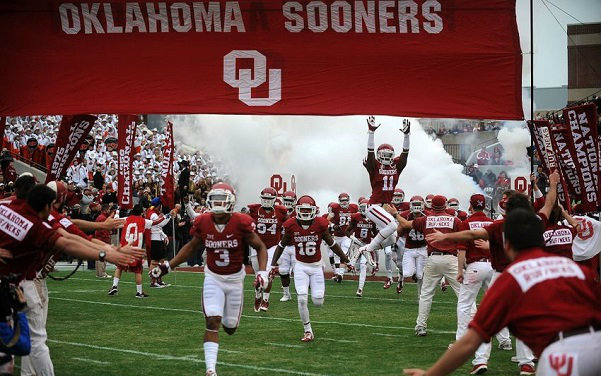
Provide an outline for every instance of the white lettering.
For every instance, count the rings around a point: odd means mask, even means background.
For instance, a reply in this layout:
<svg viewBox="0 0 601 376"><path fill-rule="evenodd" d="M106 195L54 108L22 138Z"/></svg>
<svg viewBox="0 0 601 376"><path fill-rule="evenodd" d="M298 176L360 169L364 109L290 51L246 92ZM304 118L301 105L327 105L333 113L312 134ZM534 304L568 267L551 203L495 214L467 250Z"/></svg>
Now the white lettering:
<svg viewBox="0 0 601 376"><path fill-rule="evenodd" d="M63 31L67 34L73 35L79 33L81 29L81 24L78 9L74 4L70 3L60 4L59 10L61 21L61 26Z"/></svg>

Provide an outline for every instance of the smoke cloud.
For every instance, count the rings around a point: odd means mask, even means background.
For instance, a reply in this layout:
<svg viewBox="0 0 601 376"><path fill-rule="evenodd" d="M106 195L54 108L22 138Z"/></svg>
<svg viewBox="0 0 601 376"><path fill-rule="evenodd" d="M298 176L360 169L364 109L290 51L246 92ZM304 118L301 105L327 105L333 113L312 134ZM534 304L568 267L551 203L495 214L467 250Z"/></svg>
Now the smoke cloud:
<svg viewBox="0 0 601 376"><path fill-rule="evenodd" d="M309 194L315 198L323 214L329 202L336 201L339 193L348 192L354 202L361 196L368 196L371 192L367 172L361 164L366 155L367 135L366 116L324 117L310 116L276 116L197 115L193 116L174 116L174 134L177 141L208 153L222 162L228 171L229 181L236 187L238 208L258 201L259 192L269 184L269 178L275 173L296 175L297 194ZM463 207L467 207L470 194L480 191L471 178L462 174L462 166L455 164L444 149L440 140L432 140L423 130L416 120L412 120L411 149L407 166L401 175L399 186L405 191L407 199L416 194L424 196L430 193L438 193L459 199ZM376 144L389 143L393 145L398 156L402 148L403 136L399 129L403 119L394 117L377 117L375 121L383 124L375 135Z"/></svg>

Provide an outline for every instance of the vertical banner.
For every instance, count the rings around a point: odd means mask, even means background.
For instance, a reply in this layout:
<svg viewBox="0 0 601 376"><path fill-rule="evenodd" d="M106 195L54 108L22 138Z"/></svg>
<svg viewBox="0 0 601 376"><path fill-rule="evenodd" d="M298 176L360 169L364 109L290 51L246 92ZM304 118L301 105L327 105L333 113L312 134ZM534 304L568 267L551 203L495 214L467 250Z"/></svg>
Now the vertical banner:
<svg viewBox="0 0 601 376"><path fill-rule="evenodd" d="M163 205L173 208L175 203L174 190L174 184L173 167L174 155L173 124L169 121L165 129L166 135L166 142L164 146L164 157L162 161L162 166L160 180L160 198Z"/></svg>
<svg viewBox="0 0 601 376"><path fill-rule="evenodd" d="M136 122L137 115L119 115L118 120L118 204L121 209L131 209L133 206L133 194L132 189L133 185L132 178L132 170L134 143L137 125Z"/></svg>
<svg viewBox="0 0 601 376"><path fill-rule="evenodd" d="M599 188L599 150L597 130L598 120L595 103L588 104L564 109L563 114L564 118L571 131L575 153L575 159L580 170L581 186L582 192L582 205L590 209L595 212L601 203Z"/></svg>
<svg viewBox="0 0 601 376"><path fill-rule="evenodd" d="M97 117L90 115L75 115L73 116L63 116L59 129L56 141L56 152L49 171L46 178L46 183L55 180L60 180L65 174L67 169L70 165L81 146L92 129Z"/></svg>
<svg viewBox="0 0 601 376"><path fill-rule="evenodd" d="M571 211L571 204L569 196L567 194L567 187L564 180L561 169L559 168L554 148L550 131L550 122L546 120L527 121L534 141L534 143L541 161L544 172L548 175L555 170L558 170L561 183L559 184L557 193L559 201L566 210Z"/></svg>
<svg viewBox="0 0 601 376"><path fill-rule="evenodd" d="M566 190L573 201L580 202L584 202L582 195L582 188L583 184L578 163L577 164L576 152L574 146L571 131L564 125L558 124L550 129L551 139L558 163L562 172L562 176L565 178Z"/></svg>

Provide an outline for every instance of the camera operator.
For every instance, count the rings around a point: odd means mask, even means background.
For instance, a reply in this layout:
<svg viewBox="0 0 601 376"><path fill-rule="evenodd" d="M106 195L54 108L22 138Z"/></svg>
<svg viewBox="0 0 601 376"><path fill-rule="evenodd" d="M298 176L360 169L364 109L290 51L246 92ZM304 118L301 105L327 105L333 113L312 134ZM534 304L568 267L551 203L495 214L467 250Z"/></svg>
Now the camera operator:
<svg viewBox="0 0 601 376"><path fill-rule="evenodd" d="M22 289L13 281L17 278L16 274L7 276L0 276L0 376L12 375L14 368L13 355L21 356L29 354L31 346L29 330L26 315L22 310L25 308L26 304ZM3 257L8 258L12 257L11 253L6 250L0 249L0 262Z"/></svg>

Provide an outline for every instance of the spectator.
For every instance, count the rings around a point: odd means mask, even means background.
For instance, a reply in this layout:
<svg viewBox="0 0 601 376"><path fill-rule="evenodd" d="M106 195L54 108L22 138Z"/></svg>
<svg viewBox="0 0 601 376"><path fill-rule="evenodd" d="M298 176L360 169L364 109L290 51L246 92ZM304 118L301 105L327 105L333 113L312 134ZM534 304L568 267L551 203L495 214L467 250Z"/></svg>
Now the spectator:
<svg viewBox="0 0 601 376"><path fill-rule="evenodd" d="M106 188L106 192L103 196L102 199L102 203L105 204L113 204L111 203L117 204L117 202L118 202L116 193L113 189L112 185L111 184L107 184Z"/></svg>
<svg viewBox="0 0 601 376"><path fill-rule="evenodd" d="M106 261L95 261L96 275L97 278L111 278L111 276L106 273ZM104 242L104 243L111 244L111 235L109 230L95 230L94 237ZM105 222L109 216L110 210L110 206L107 204L103 204L101 207L101 212L98 216L95 221L98 222Z"/></svg>
<svg viewBox="0 0 601 376"><path fill-rule="evenodd" d="M485 185L485 187L494 187L494 186L497 181L497 177L493 172L491 169L487 169L486 173L484 174L483 178Z"/></svg>
<svg viewBox="0 0 601 376"><path fill-rule="evenodd" d="M2 169L2 173L4 180L5 184L6 183L14 182L17 178L17 174L16 171L12 165L13 158L9 155L3 155L3 156L0 163Z"/></svg>
<svg viewBox="0 0 601 376"><path fill-rule="evenodd" d="M501 171L498 175L496 186L497 191L502 191L509 190L511 185L510 183L510 179L508 177L506 172L505 171Z"/></svg>
<svg viewBox="0 0 601 376"><path fill-rule="evenodd" d="M473 164L473 166L468 167L468 175L473 179L475 184L480 184L480 180L482 179L482 174L479 170L479 168L478 164Z"/></svg>
<svg viewBox="0 0 601 376"><path fill-rule="evenodd" d="M34 137L28 137L26 145L20 146L20 154L23 159L29 162L32 162L38 165L42 166L46 166L45 155L45 151L43 146L40 146L36 138ZM28 128L27 131L31 132L31 128Z"/></svg>
<svg viewBox="0 0 601 376"><path fill-rule="evenodd" d="M487 151L485 146L482 146L481 150L477 153L477 157L476 155L478 165L488 165L490 162L490 155Z"/></svg>
<svg viewBox="0 0 601 376"><path fill-rule="evenodd" d="M541 165L537 166L536 177L536 184L540 191L544 194L546 194L549 184L548 176L544 173L543 168Z"/></svg>
<svg viewBox="0 0 601 376"><path fill-rule="evenodd" d="M492 161L491 164L496 165L501 165L502 163L501 156L502 158L501 148L500 150L499 146L495 146L493 153Z"/></svg>

